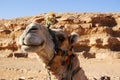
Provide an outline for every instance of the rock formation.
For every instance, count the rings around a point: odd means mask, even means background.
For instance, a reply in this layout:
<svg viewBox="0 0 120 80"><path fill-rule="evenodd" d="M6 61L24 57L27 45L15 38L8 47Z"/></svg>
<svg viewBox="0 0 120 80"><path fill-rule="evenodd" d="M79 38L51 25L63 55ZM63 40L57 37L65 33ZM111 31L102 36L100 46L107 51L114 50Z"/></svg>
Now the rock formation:
<svg viewBox="0 0 120 80"><path fill-rule="evenodd" d="M76 52L80 52L85 58L96 58L100 59L109 58L120 58L120 20L120 14L118 13L108 13L104 14L98 13L95 14L91 13L71 13L57 14L56 12L57 23L54 25L52 25L52 28L59 28L64 30L69 34L72 32L77 32L79 35L79 42L76 44L74 48ZM15 52L19 50L19 44L18 46L16 42L17 42L19 37L28 24L35 20L43 25L45 25L45 15L47 14L41 14L41 15L29 17L12 19L13 20L0 20L0 53L6 53L6 57L9 53Z"/></svg>

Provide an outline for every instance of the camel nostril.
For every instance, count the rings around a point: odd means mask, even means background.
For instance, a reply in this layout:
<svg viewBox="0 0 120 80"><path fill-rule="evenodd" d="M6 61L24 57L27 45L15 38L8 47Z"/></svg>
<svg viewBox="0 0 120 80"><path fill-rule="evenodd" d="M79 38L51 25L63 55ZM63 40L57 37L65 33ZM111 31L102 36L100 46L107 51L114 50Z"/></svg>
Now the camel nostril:
<svg viewBox="0 0 120 80"><path fill-rule="evenodd" d="M30 33L32 31L33 32L38 30L39 29L35 27L31 27L33 28L29 29Z"/></svg>
<svg viewBox="0 0 120 80"><path fill-rule="evenodd" d="M34 27L29 30L37 30L39 29Z"/></svg>

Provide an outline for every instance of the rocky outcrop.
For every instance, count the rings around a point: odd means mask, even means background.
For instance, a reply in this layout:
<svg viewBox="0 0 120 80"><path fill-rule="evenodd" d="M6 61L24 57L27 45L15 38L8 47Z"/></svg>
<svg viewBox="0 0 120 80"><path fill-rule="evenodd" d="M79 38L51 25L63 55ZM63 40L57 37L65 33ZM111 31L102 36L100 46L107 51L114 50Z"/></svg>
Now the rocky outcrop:
<svg viewBox="0 0 120 80"><path fill-rule="evenodd" d="M51 28L60 28L66 31L68 34L72 32L77 32L79 35L80 36L78 42L74 48L76 52L80 52L85 58L96 58L100 59L109 58L120 58L120 13L108 13L104 14L96 13L97 14L89 13L71 13L57 14L56 12L56 15L57 23L51 26ZM19 46L17 43L17 41L19 37L28 24L32 22L32 21L36 21L42 24L43 25L45 25L45 19L44 19L46 14L41 14L41 15L29 17L12 19L13 20L0 20L0 53L4 53L4 51L8 50L8 52L15 52L19 50Z"/></svg>

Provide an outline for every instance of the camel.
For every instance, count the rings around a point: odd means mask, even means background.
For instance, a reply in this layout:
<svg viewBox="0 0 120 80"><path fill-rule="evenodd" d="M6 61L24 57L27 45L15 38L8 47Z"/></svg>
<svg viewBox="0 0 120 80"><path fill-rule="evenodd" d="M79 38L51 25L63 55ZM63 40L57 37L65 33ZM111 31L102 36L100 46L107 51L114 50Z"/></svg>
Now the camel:
<svg viewBox="0 0 120 80"><path fill-rule="evenodd" d="M85 75L84 72L80 66L79 60L77 55L75 54L73 54L73 50L72 48L76 42L78 37L78 34L73 32L69 35L62 30L60 29L54 30L56 29L48 29L48 28L43 26L36 22L33 22L27 26L22 35L21 35L19 39L19 43L21 46L21 50L25 51L26 52L33 52L37 53L39 57L43 62L44 63L47 70L48 70L49 78L48 80L88 80L87 79ZM53 78L52 76L54 76L54 79ZM54 37L53 35L54 33Z"/></svg>

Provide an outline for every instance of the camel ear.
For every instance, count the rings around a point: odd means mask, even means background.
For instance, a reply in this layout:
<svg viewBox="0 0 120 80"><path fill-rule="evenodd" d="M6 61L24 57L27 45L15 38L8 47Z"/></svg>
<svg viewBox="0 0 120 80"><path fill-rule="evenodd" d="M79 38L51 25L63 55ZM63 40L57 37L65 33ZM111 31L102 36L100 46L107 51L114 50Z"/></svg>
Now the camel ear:
<svg viewBox="0 0 120 80"><path fill-rule="evenodd" d="M79 34L78 34L74 32L73 31L69 37L70 44L73 45L78 41Z"/></svg>

